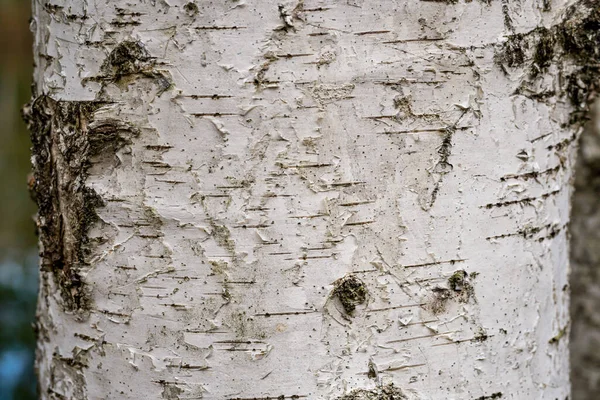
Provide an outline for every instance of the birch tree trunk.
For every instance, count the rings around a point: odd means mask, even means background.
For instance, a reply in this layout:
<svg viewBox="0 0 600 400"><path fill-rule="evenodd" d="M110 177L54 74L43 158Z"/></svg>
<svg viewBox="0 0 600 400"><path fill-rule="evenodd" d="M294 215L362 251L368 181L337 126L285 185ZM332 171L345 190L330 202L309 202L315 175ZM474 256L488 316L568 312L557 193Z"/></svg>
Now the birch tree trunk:
<svg viewBox="0 0 600 400"><path fill-rule="evenodd" d="M42 399L531 399L566 399L569 393L568 333L568 225L574 147L596 82L599 11L592 0L445 1L381 0L238 0L34 1L35 62L34 98L26 113L32 132L34 177L30 185L39 205L38 222L42 255L37 362Z"/></svg>

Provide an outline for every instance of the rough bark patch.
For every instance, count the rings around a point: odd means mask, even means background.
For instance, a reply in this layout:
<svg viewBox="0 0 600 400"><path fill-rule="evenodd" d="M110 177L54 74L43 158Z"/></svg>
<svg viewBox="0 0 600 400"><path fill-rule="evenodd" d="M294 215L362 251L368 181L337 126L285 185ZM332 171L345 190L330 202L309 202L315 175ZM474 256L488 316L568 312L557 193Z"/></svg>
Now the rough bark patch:
<svg viewBox="0 0 600 400"><path fill-rule="evenodd" d="M86 101L58 101L44 95L35 99L24 110L24 116L31 133L33 178L30 184L31 193L38 206L37 229L40 239L41 269L51 272L61 290L65 309L69 311L81 312L89 309L89 299L80 270L86 265L87 233L90 227L97 219L96 208L104 204L96 192L85 185L90 159L102 153L114 153L138 133L125 124L115 121L94 122L93 115L106 102Z"/></svg>
<svg viewBox="0 0 600 400"><path fill-rule="evenodd" d="M437 287L433 288L433 298L429 305L429 307L434 314L438 314L444 312L448 301L453 300L463 303L467 303L470 299L474 298L474 289L472 285L469 281L469 274L463 270L458 270L449 277L447 283L449 288Z"/></svg>
<svg viewBox="0 0 600 400"><path fill-rule="evenodd" d="M334 284L335 287L332 293L332 296L337 297L347 314L351 315L355 309L357 305L362 304L366 301L368 292L363 282L354 276L348 276L338 280Z"/></svg>
<svg viewBox="0 0 600 400"><path fill-rule="evenodd" d="M122 41L112 50L104 61L100 69L101 74L94 77L87 78L83 81L97 81L103 84L110 83L114 83L124 90L125 90L130 83L140 77L145 77L153 80L159 89L158 94L161 94L172 86L172 82L165 72L156 69L156 59L150 55L148 51L142 43L137 41Z"/></svg>
<svg viewBox="0 0 600 400"><path fill-rule="evenodd" d="M400 389L391 384L385 386L372 390L357 389L347 394L337 398L337 400L406 400L407 398Z"/></svg>
<svg viewBox="0 0 600 400"><path fill-rule="evenodd" d="M571 115L571 124L588 121L589 107L598 90L600 71L600 8L595 0L581 0L567 8L562 22L549 28L539 27L527 33L511 35L496 55L496 62L506 71L506 67L526 67L530 77L518 88L517 93L542 101L555 95L555 92L536 92L527 85L534 87L537 79L541 79L553 64L566 74L560 94L567 98L576 110Z"/></svg>

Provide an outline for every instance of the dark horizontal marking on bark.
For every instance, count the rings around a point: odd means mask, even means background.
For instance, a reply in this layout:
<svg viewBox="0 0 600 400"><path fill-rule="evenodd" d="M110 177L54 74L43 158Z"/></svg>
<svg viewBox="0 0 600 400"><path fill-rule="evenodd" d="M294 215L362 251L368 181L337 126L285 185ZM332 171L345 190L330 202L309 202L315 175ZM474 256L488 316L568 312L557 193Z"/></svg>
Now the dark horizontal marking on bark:
<svg viewBox="0 0 600 400"><path fill-rule="evenodd" d="M254 314L254 316L268 317L275 316L297 315L302 315L314 313L318 312L315 310L309 310L311 311L298 311L284 312L280 312L264 313Z"/></svg>
<svg viewBox="0 0 600 400"><path fill-rule="evenodd" d="M195 27L192 29L199 30L234 30L245 29L248 27L242 26L197 26L199 27Z"/></svg>
<svg viewBox="0 0 600 400"><path fill-rule="evenodd" d="M402 305L397 306L385 307L386 308L373 309L367 310L367 313L379 312L391 310L396 309L419 307L426 305L426 303L418 303L414 304Z"/></svg>
<svg viewBox="0 0 600 400"><path fill-rule="evenodd" d="M440 84L448 82L446 81L437 80L435 81L420 80L408 79L400 79L402 80L392 81L374 81L374 85L375 84L390 86L394 86L408 83L409 84Z"/></svg>
<svg viewBox="0 0 600 400"><path fill-rule="evenodd" d="M161 255L145 254L141 254L142 257L149 258L161 259L168 258L168 256L166 255Z"/></svg>
<svg viewBox="0 0 600 400"><path fill-rule="evenodd" d="M187 183L184 181L172 180L164 179L160 179L156 178L155 181L160 182L174 184L180 184Z"/></svg>
<svg viewBox="0 0 600 400"><path fill-rule="evenodd" d="M374 201L356 201L358 202L354 202L340 203L339 206L353 206L366 204L370 204L376 202Z"/></svg>
<svg viewBox="0 0 600 400"><path fill-rule="evenodd" d="M189 369L196 370L207 370L211 368L209 366L201 365L180 364L179 364L171 364L166 367L173 368Z"/></svg>
<svg viewBox="0 0 600 400"><path fill-rule="evenodd" d="M479 208L485 208L490 209L496 207L502 207L509 206L517 204L528 204L536 200L546 199L559 193L561 190L556 190L551 192L543 194L537 197L530 197L518 200L509 201L505 202L492 203L484 205Z"/></svg>
<svg viewBox="0 0 600 400"><path fill-rule="evenodd" d="M343 187L350 186L366 184L366 182L364 181L352 181L348 182L343 182L331 183L330 186L339 186Z"/></svg>
<svg viewBox="0 0 600 400"><path fill-rule="evenodd" d="M549 233L546 235L535 239L539 242L543 242L545 240L551 239L557 236L566 226L559 227L559 226L552 224L548 224L541 227L524 228L516 232L499 235L494 236L486 237L486 240L500 239L510 237L521 236L526 239L533 238L534 235L540 233L543 229L548 229Z"/></svg>
<svg viewBox="0 0 600 400"><path fill-rule="evenodd" d="M551 224L550 224L540 227L525 228L516 232L486 237L486 240L497 239L516 236L522 236L526 237L528 235L533 235L551 226Z"/></svg>
<svg viewBox="0 0 600 400"><path fill-rule="evenodd" d="M151 382L163 385L171 384L169 385L181 385L182 382L180 381L176 381L158 380L152 380Z"/></svg>
<svg viewBox="0 0 600 400"><path fill-rule="evenodd" d="M271 253L266 253L269 255L289 255L294 253L291 252L275 252Z"/></svg>
<svg viewBox="0 0 600 400"><path fill-rule="evenodd" d="M543 171L534 171L526 173L520 174L509 174L504 176L500 178L501 181L505 181L509 179L522 179L526 180L533 179L540 177L544 175L552 174L558 172L561 168L560 164L556 167L547 169Z"/></svg>
<svg viewBox="0 0 600 400"><path fill-rule="evenodd" d="M463 262L467 260L465 259L453 259L451 260L447 260L443 261L433 262L419 264L405 265L401 267L406 268L410 268L425 267L442 264L447 263L454 264L458 262Z"/></svg>
<svg viewBox="0 0 600 400"><path fill-rule="evenodd" d="M256 284L256 281L225 281L221 283L224 285L230 284L234 284L247 285Z"/></svg>
<svg viewBox="0 0 600 400"><path fill-rule="evenodd" d="M146 13L136 12L125 10L127 9L119 8L118 7L114 10L116 10L116 15L119 16L139 16L146 15Z"/></svg>
<svg viewBox="0 0 600 400"><path fill-rule="evenodd" d="M169 294L165 295L155 294L157 295L153 295L147 294L149 295L143 295L140 297L145 297L161 299L167 298L171 295Z"/></svg>
<svg viewBox="0 0 600 400"><path fill-rule="evenodd" d="M144 146L147 150L160 151L167 150L173 148L173 146L167 145L148 145Z"/></svg>
<svg viewBox="0 0 600 400"><path fill-rule="evenodd" d="M297 195L287 194L281 194L268 193L260 197L266 197L268 198L273 197L297 197Z"/></svg>
<svg viewBox="0 0 600 400"><path fill-rule="evenodd" d="M230 334L230 332L224 331L204 330L189 328L187 329L184 330L184 331L189 333L206 334Z"/></svg>
<svg viewBox="0 0 600 400"><path fill-rule="evenodd" d="M576 139L576 135L572 135L572 136L561 141L553 145L548 146L546 150L557 150L559 151L563 149Z"/></svg>
<svg viewBox="0 0 600 400"><path fill-rule="evenodd" d="M419 321L406 324L407 325L402 325L402 327L418 325L422 325L428 323L441 322L438 320L428 320L426 321Z"/></svg>
<svg viewBox="0 0 600 400"><path fill-rule="evenodd" d="M246 352L257 351L261 351L261 349L252 348L252 349L231 348L230 348L225 348L227 349L216 349L218 350L236 352L234 351Z"/></svg>
<svg viewBox="0 0 600 400"><path fill-rule="evenodd" d="M395 115L388 115L370 116L364 117L362 118L369 119L396 119L397 117L397 115L393 114Z"/></svg>
<svg viewBox="0 0 600 400"><path fill-rule="evenodd" d="M262 343L266 343L263 341L255 341L249 340L245 341L241 340L225 340L221 341L216 341L212 343L229 344L250 344L257 343L261 344Z"/></svg>
<svg viewBox="0 0 600 400"><path fill-rule="evenodd" d="M317 32L315 33L309 33L308 36L320 36L329 35L329 33L327 32Z"/></svg>
<svg viewBox="0 0 600 400"><path fill-rule="evenodd" d="M308 9L304 8L300 11L305 12L318 12L330 10L332 8L324 7L319 7L315 8L310 8Z"/></svg>
<svg viewBox="0 0 600 400"><path fill-rule="evenodd" d="M553 134L552 132L545 134L530 140L528 140L532 143L536 142L537 141L547 137Z"/></svg>
<svg viewBox="0 0 600 400"><path fill-rule="evenodd" d="M247 211L267 211L272 209L265 207L264 207L251 207L244 209Z"/></svg>
<svg viewBox="0 0 600 400"><path fill-rule="evenodd" d="M285 81L267 80L261 80L260 83L264 85L277 85L281 83L286 83ZM256 83L252 82L247 82L254 85ZM290 81L286 82L289 83L293 83Z"/></svg>
<svg viewBox="0 0 600 400"><path fill-rule="evenodd" d="M225 95L213 94L211 95L208 94L204 95L180 95L176 97L186 97L191 98L195 100L200 99L217 99L230 98L235 97L230 95Z"/></svg>
<svg viewBox="0 0 600 400"><path fill-rule="evenodd" d="M180 309L186 309L190 306L185 304L169 303L162 303L164 304L159 304L162 306L175 308Z"/></svg>
<svg viewBox="0 0 600 400"><path fill-rule="evenodd" d="M281 244L277 241L264 241L260 244L263 245L274 245Z"/></svg>
<svg viewBox="0 0 600 400"><path fill-rule="evenodd" d="M434 277L434 278L416 279L415 278L414 282L418 283L436 281L443 280L447 279L443 277ZM407 281L403 283L409 284L410 282L411 281Z"/></svg>
<svg viewBox="0 0 600 400"><path fill-rule="evenodd" d="M391 32L392 31L386 30L380 30L376 31L369 31L357 32L353 34L356 35L361 36L364 35L379 34L383 34Z"/></svg>
<svg viewBox="0 0 600 400"><path fill-rule="evenodd" d="M503 396L502 392L496 392L490 395L483 395L473 400L490 400L499 399L503 397ZM568 396L567 399L569 398Z"/></svg>
<svg viewBox="0 0 600 400"><path fill-rule="evenodd" d="M453 70L444 70L440 69L439 72L442 73L447 73L455 75L464 75L467 73L465 72L460 72ZM467 65L460 65L457 67L470 67Z"/></svg>
<svg viewBox="0 0 600 400"><path fill-rule="evenodd" d="M430 128L410 130L388 131L380 132L376 132L376 134L382 134L386 135L397 134L404 134L427 133L445 133L451 129L455 131L460 131L469 129L474 128L474 126L454 127L448 127Z"/></svg>
<svg viewBox="0 0 600 400"><path fill-rule="evenodd" d="M303 57L312 56L315 54L311 53L300 53L296 54L288 53L286 54L277 54L276 57L281 58L286 58Z"/></svg>
<svg viewBox="0 0 600 400"><path fill-rule="evenodd" d="M89 19L90 17L86 15L68 14L65 15L65 16L68 21L77 21L77 20L81 21L85 21Z"/></svg>
<svg viewBox="0 0 600 400"><path fill-rule="evenodd" d="M242 114L236 113L224 113L217 112L213 113L195 113L189 114L195 117L201 117L212 116L216 117L225 116L238 116Z"/></svg>
<svg viewBox="0 0 600 400"><path fill-rule="evenodd" d="M111 26L120 27L129 26L129 25L133 26L137 26L141 25L141 22L139 21L113 21L109 23Z"/></svg>
<svg viewBox="0 0 600 400"><path fill-rule="evenodd" d="M115 268L119 269L132 270L136 270L138 269L134 266L120 265L116 266Z"/></svg>
<svg viewBox="0 0 600 400"><path fill-rule="evenodd" d="M329 246L325 247L309 247L305 248L305 250L310 251L329 250L332 248Z"/></svg>
<svg viewBox="0 0 600 400"><path fill-rule="evenodd" d="M230 194L202 194L201 197L205 197L222 198L227 198L231 196Z"/></svg>
<svg viewBox="0 0 600 400"><path fill-rule="evenodd" d="M404 39L393 40L391 41L385 41L381 43L383 44L391 44L402 43L432 41L436 41L445 40L445 38L430 38L425 37L425 38Z"/></svg>
<svg viewBox="0 0 600 400"><path fill-rule="evenodd" d="M267 228L271 226L268 224L255 224L253 225L237 225L232 227L236 228L240 228L244 229L253 228Z"/></svg>
<svg viewBox="0 0 600 400"><path fill-rule="evenodd" d="M161 233L157 234L138 234L137 236L140 238L150 238L152 239L164 237L165 236Z"/></svg>
<svg viewBox="0 0 600 400"><path fill-rule="evenodd" d="M236 189L248 187L244 185L232 185L230 186L216 186L217 189Z"/></svg>
<svg viewBox="0 0 600 400"><path fill-rule="evenodd" d="M299 260L314 259L324 259L333 257L333 255L329 255L315 256L306 256L307 255L298 258Z"/></svg>
<svg viewBox="0 0 600 400"><path fill-rule="evenodd" d="M282 168L317 168L333 166L333 164L327 163L315 163L313 164L305 164L289 165L280 164L278 165Z"/></svg>
<svg viewBox="0 0 600 400"><path fill-rule="evenodd" d="M291 216L288 218L299 219L306 219L324 217L329 215L327 214L316 214L314 215L296 216Z"/></svg>
<svg viewBox="0 0 600 400"><path fill-rule="evenodd" d="M423 363L421 364L417 364L407 365L396 367L389 367L380 371L380 372L393 371L403 370L412 368L419 367L427 365L428 364Z"/></svg>
<svg viewBox="0 0 600 400"><path fill-rule="evenodd" d="M132 316L129 314L120 313L116 312L112 312L107 310L100 310L99 308L98 312L108 315L130 318Z"/></svg>
<svg viewBox="0 0 600 400"><path fill-rule="evenodd" d="M95 342L95 341L99 340L99 338L95 338L84 334L78 333L74 333L74 336L79 338L83 340Z"/></svg>
<svg viewBox="0 0 600 400"><path fill-rule="evenodd" d="M185 276L165 276L164 278L171 279L175 279L190 280L194 280L203 279L199 277Z"/></svg>
<svg viewBox="0 0 600 400"><path fill-rule="evenodd" d="M459 344L465 342L483 342L482 337L476 336L475 337L467 339L455 340L451 342L447 343L435 344L430 347L446 346L455 344ZM493 335L486 335L485 338L493 337Z"/></svg>
<svg viewBox="0 0 600 400"><path fill-rule="evenodd" d="M372 220L368 220L366 221L348 222L343 225L345 226L349 226L364 225L376 222Z"/></svg>
<svg viewBox="0 0 600 400"><path fill-rule="evenodd" d="M440 336L458 332L459 331L448 331L444 332L438 333L436 334L419 336L411 337L411 338L392 340L393 341L388 341L385 343L396 343L409 341L427 338Z"/></svg>
<svg viewBox="0 0 600 400"><path fill-rule="evenodd" d="M352 274L358 274L369 273L373 273L380 272L380 270L374 269L370 270L365 270L353 271L349 273Z"/></svg>
<svg viewBox="0 0 600 400"><path fill-rule="evenodd" d="M146 161L142 160L142 163L145 164L150 165L157 168L173 168L169 164L164 162L158 161Z"/></svg>
<svg viewBox="0 0 600 400"><path fill-rule="evenodd" d="M256 397L250 398L228 398L225 400L282 400L287 398L292 399L306 398L309 396L303 395L281 395L279 396L269 396L257 398Z"/></svg>

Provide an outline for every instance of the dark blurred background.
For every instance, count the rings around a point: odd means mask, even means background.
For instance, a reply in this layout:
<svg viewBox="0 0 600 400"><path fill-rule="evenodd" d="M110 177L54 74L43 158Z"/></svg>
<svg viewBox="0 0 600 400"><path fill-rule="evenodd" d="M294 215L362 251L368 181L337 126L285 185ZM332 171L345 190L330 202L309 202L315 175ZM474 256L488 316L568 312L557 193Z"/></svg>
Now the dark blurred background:
<svg viewBox="0 0 600 400"><path fill-rule="evenodd" d="M0 0L0 181L2 185L0 192L0 400L18 399L25 400L36 398L34 368L34 336L32 325L34 319L37 288L37 259L36 240L32 216L35 212L35 207L29 196L26 181L30 169L29 158L29 134L20 116L20 108L29 100L32 71L32 61L31 36L29 30L30 0Z"/></svg>

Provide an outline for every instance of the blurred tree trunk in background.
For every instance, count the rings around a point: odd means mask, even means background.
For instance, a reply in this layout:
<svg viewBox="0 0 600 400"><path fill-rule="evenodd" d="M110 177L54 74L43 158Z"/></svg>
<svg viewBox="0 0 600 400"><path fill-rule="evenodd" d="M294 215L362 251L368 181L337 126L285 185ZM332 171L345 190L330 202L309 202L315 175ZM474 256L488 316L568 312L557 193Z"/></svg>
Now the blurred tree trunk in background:
<svg viewBox="0 0 600 400"><path fill-rule="evenodd" d="M573 198L571 228L571 253L572 271L570 280L572 296L571 301L572 328L571 335L571 360L573 391L573 400L595 400L600 392L600 206L600 102L596 102L592 119L581 139L575 177L575 190Z"/></svg>
<svg viewBox="0 0 600 400"><path fill-rule="evenodd" d="M32 131L34 182L42 258L38 322L38 364L42 398L49 399L436 399L566 399L570 392L568 358L568 226L575 144L587 117L588 101L596 88L600 13L594 1L524 0L518 2L375 0L234 1L50 2L34 2L35 96L25 113Z"/></svg>

